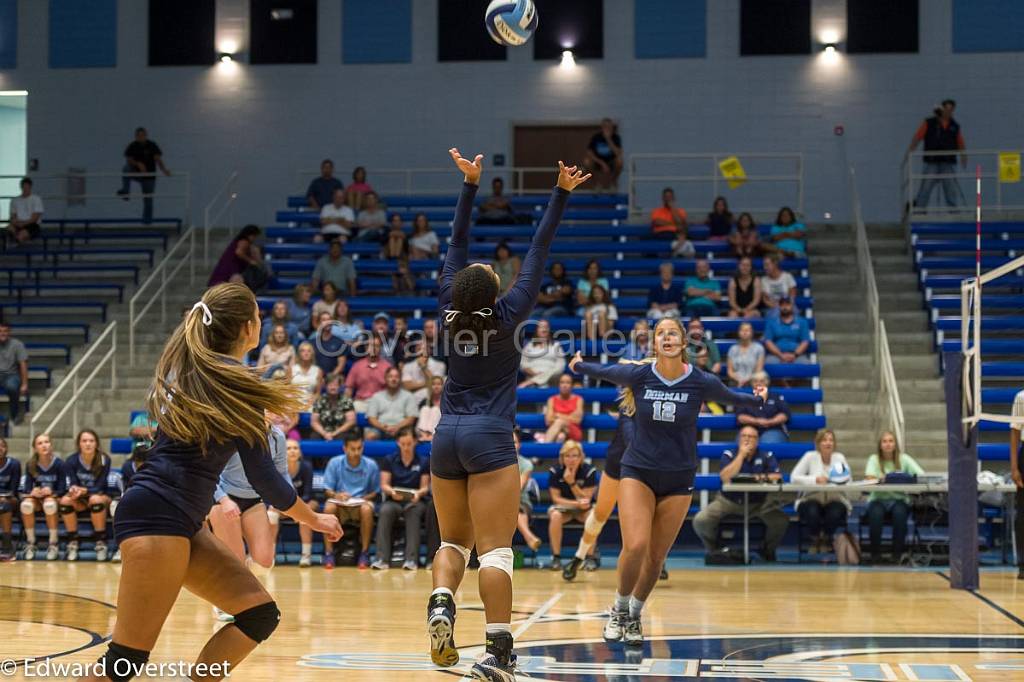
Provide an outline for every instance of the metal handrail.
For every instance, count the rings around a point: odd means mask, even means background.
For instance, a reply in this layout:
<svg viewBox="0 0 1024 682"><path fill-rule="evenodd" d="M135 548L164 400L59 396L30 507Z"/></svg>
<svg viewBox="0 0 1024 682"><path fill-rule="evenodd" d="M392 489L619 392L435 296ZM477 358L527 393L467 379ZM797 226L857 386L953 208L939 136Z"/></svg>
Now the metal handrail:
<svg viewBox="0 0 1024 682"><path fill-rule="evenodd" d="M187 263L189 267L190 284L194 282L196 253L195 236L197 228L193 226L186 231L136 291L129 302L129 317L128 321L129 339L129 365L135 367L135 331L137 326L159 297L161 304L161 324L166 324L166 296L168 284ZM137 313L136 309L142 296L160 277L160 286L149 298ZM171 269L168 265L186 243L184 257Z"/></svg>
<svg viewBox="0 0 1024 682"><path fill-rule="evenodd" d="M1024 212L1024 193L1016 186L1012 192L999 181L998 160L1000 154L1007 153L1024 154L1024 149L965 149L959 150L917 151L905 153L900 166L900 192L901 208L909 218L946 219L962 220L974 214L976 203L965 195L962 204L955 206L915 206L914 201L921 183L926 180L953 180L962 195L964 189L958 185L961 179L970 183L976 179L975 165L980 164L984 166L979 178L986 182L993 181L991 191L986 191L986 214L1016 214ZM969 168L961 168L952 173L926 173L919 169L928 157L965 156L974 159ZM1009 201L1003 195L1005 189L1012 194ZM936 188L931 194L942 193L942 188Z"/></svg>
<svg viewBox="0 0 1024 682"><path fill-rule="evenodd" d="M106 362L110 362L111 382L111 389L117 389L117 363L112 361L117 351L117 320L110 322L104 330L92 343L84 354L75 364L57 387L39 409L35 410L29 424L30 443L34 439L36 432L36 424L65 388L71 381L72 393L69 399L63 403L63 407L41 433L49 433L71 408L72 410L72 433L78 433L78 400ZM110 337L110 348L103 356L92 371L83 381L78 380L85 364L108 337Z"/></svg>
<svg viewBox="0 0 1024 682"><path fill-rule="evenodd" d="M900 447L907 449L905 419L885 324L881 314L879 296L870 247L863 219L855 172L852 165L849 169L849 182L855 231L856 252L858 267L858 279L864 291L869 327L869 345L872 361L877 370L873 378L879 395L879 402L876 406L876 419L882 423L883 428L894 433Z"/></svg>
<svg viewBox="0 0 1024 682"><path fill-rule="evenodd" d="M233 230L234 224L234 204L239 195L235 189L239 175L238 171L233 171L225 182L204 209L204 218L203 257L205 265L210 263L209 250L209 235L215 224L227 209L231 211L228 228ZM211 213L226 192L227 199L211 218Z"/></svg>

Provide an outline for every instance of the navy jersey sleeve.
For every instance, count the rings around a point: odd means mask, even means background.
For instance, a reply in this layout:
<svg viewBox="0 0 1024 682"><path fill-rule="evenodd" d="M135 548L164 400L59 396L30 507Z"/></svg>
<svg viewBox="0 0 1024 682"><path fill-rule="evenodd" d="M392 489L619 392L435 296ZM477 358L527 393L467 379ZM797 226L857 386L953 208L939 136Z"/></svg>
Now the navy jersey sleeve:
<svg viewBox="0 0 1024 682"><path fill-rule="evenodd" d="M309 502L313 497L313 469L311 464L307 461L303 460L300 465L300 475L302 483L302 495L301 497L304 502Z"/></svg>
<svg viewBox="0 0 1024 682"><path fill-rule="evenodd" d="M64 494L68 491L68 480L69 471L65 463L60 458L55 458L56 476L55 483L52 489L52 494L55 496L60 496Z"/></svg>
<svg viewBox="0 0 1024 682"><path fill-rule="evenodd" d="M642 382L649 369L649 364L618 363L611 365L602 365L598 363L582 362L576 365L576 372L590 377L607 381L622 386L632 387Z"/></svg>
<svg viewBox="0 0 1024 682"><path fill-rule="evenodd" d="M764 404L761 398L753 394L736 392L725 386L719 378L708 372L704 372L705 384L702 398L704 402L712 401L733 404L740 406L751 407L756 410Z"/></svg>
<svg viewBox="0 0 1024 682"><path fill-rule="evenodd" d="M108 482L111 466L111 460L104 456L103 459L103 465L100 474L92 481L92 485L87 487L89 494L106 494L108 486Z"/></svg>
<svg viewBox="0 0 1024 682"><path fill-rule="evenodd" d="M501 301L510 321L517 324L526 319L532 312L537 300L544 275L544 269L552 242L557 231L569 197L571 193L556 186L553 190L546 210L535 233L529 250L524 259L517 279Z"/></svg>
<svg viewBox="0 0 1024 682"><path fill-rule="evenodd" d="M452 236L438 281L439 288L438 305L441 311L451 303L451 285L454 275L468 264L469 233L473 204L479 186L464 182L458 201L454 218Z"/></svg>
<svg viewBox="0 0 1024 682"><path fill-rule="evenodd" d="M13 497L17 495L19 491L19 487L21 483L21 463L16 459L8 457L11 469L10 476L5 478L5 486L0 489L0 497Z"/></svg>
<svg viewBox="0 0 1024 682"><path fill-rule="evenodd" d="M595 487L598 482L598 473L596 468L592 466L589 466L586 471L582 487L586 488Z"/></svg>
<svg viewBox="0 0 1024 682"><path fill-rule="evenodd" d="M263 499L277 509L284 511L293 506L297 499L297 494L289 481L285 481L279 473L271 456L266 441L262 441L254 447L250 446L240 439L236 443L246 478Z"/></svg>

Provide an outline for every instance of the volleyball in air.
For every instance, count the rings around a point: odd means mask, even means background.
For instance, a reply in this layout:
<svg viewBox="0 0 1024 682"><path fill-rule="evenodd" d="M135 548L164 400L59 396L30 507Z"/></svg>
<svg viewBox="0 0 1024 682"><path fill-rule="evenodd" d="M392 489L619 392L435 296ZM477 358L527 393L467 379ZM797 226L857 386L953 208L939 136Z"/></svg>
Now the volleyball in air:
<svg viewBox="0 0 1024 682"><path fill-rule="evenodd" d="M487 8L485 16L485 25L489 34L494 41L502 45L513 47L523 45L530 39L538 24L538 16L532 0L492 0Z"/></svg>

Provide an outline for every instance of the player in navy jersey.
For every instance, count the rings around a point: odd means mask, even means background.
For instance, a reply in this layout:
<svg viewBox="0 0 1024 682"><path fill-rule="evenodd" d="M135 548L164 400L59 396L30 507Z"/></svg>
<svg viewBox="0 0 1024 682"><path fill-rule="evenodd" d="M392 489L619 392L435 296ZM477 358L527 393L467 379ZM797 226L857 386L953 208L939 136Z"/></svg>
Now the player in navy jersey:
<svg viewBox="0 0 1024 682"><path fill-rule="evenodd" d="M286 441L287 470L289 478L299 498L314 512L318 512L320 508L319 502L314 498L313 481L313 468L309 461L304 459L299 441L291 439ZM299 563L299 568L305 568L311 565L313 529L304 524L298 524L301 546L301 551Z"/></svg>
<svg viewBox="0 0 1024 682"><path fill-rule="evenodd" d="M93 431L85 428L76 437L77 452L68 457L64 464L67 481L67 491L60 501L60 511L68 536L66 560L77 561L79 546L77 513L89 509L94 532L96 561L107 561L106 531L107 513L111 500L107 492L107 483L111 462L109 456L99 449L99 436Z"/></svg>
<svg viewBox="0 0 1024 682"><path fill-rule="evenodd" d="M58 500L66 491L66 476L61 459L54 454L51 440L48 434L42 433L35 436L32 446L33 452L25 467L21 485L22 499L20 507L27 542L23 555L26 560L33 560L36 552L35 514L40 510L44 512L49 539L46 555L47 561L54 561L59 557L58 536L59 505Z"/></svg>
<svg viewBox="0 0 1024 682"><path fill-rule="evenodd" d="M732 392L715 376L687 363L685 333L679 320L665 318L656 325L654 336L654 358L648 361L607 366L583 361L579 353L571 360L570 369L594 378L613 382L623 387L622 409L634 417L634 433L622 457L619 508L623 545L618 564L618 588L614 605L603 635L608 640L622 640L628 645L641 645L643 641L640 617L643 605L657 581L663 564L681 528L690 504L697 467L697 419L704 401L762 406L766 394L763 388L755 395Z"/></svg>
<svg viewBox="0 0 1024 682"><path fill-rule="evenodd" d="M8 456L8 448L6 440L0 436L0 529L2 529L2 543L0 543L0 561L11 561L16 557L12 539L12 521L13 513L17 505L18 493L21 482L21 466L18 460Z"/></svg>
<svg viewBox="0 0 1024 682"><path fill-rule="evenodd" d="M433 561L433 591L427 608L432 660L440 666L453 666L459 658L453 639L455 606L453 594L462 581L474 543L480 560L479 587L486 615L486 651L470 673L476 680L514 680L511 629L513 551L510 544L516 527L520 493L517 457L512 435L516 408L516 385L522 345L520 325L529 317L537 300L547 256L571 191L591 176L559 163L559 178L516 281L499 300L499 278L490 266L478 263L468 265L470 217L482 170L480 154L471 162L452 148L449 153L465 177L454 220L452 236L439 280L439 312L445 324L441 341L449 366L441 403L441 417L432 440L431 467L434 497L442 541Z"/></svg>
<svg viewBox="0 0 1024 682"><path fill-rule="evenodd" d="M261 381L256 371L243 365L243 358L259 344L260 315L254 295L245 285L228 283L209 288L174 330L160 357L147 407L160 423L145 465L133 477L118 507L113 528L123 556L115 624L108 650L100 660L106 674L80 678L86 680L123 682L135 676L126 670L144 666L182 587L234 616L234 621L217 631L202 650L197 663L227 663L231 670L276 629L281 614L272 598L249 570L204 524L220 474L228 460L238 452L246 478L263 498L299 522L306 522L335 540L341 537L341 527L333 517L312 513L274 466L268 451L265 414L296 414L306 406L302 390L281 380Z"/></svg>

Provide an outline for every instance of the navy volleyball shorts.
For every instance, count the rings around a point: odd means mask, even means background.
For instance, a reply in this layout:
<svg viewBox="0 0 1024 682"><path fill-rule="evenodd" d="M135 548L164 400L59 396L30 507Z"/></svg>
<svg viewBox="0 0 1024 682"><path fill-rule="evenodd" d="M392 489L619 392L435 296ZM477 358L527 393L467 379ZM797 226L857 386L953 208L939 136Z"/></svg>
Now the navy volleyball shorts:
<svg viewBox="0 0 1024 682"><path fill-rule="evenodd" d="M623 463L621 467L622 479L631 478L639 481L651 489L657 499L672 496L691 495L693 492L696 473L696 469L669 471L642 468Z"/></svg>
<svg viewBox="0 0 1024 682"><path fill-rule="evenodd" d="M114 535L118 544L129 538L137 536L179 536L191 539L202 527L202 519L197 523L186 514L161 496L150 490L134 484L126 490L119 503L114 520Z"/></svg>
<svg viewBox="0 0 1024 682"><path fill-rule="evenodd" d="M471 474L481 474L516 465L518 460L513 438L513 425L510 420L488 415L442 415L435 431L431 446L430 462L432 475L445 479L457 480L464 479Z"/></svg>
<svg viewBox="0 0 1024 682"><path fill-rule="evenodd" d="M617 480L621 480L621 460L624 453L633 438L635 428L633 419L620 414L619 423L614 436L608 447L606 454L607 458L603 474Z"/></svg>

